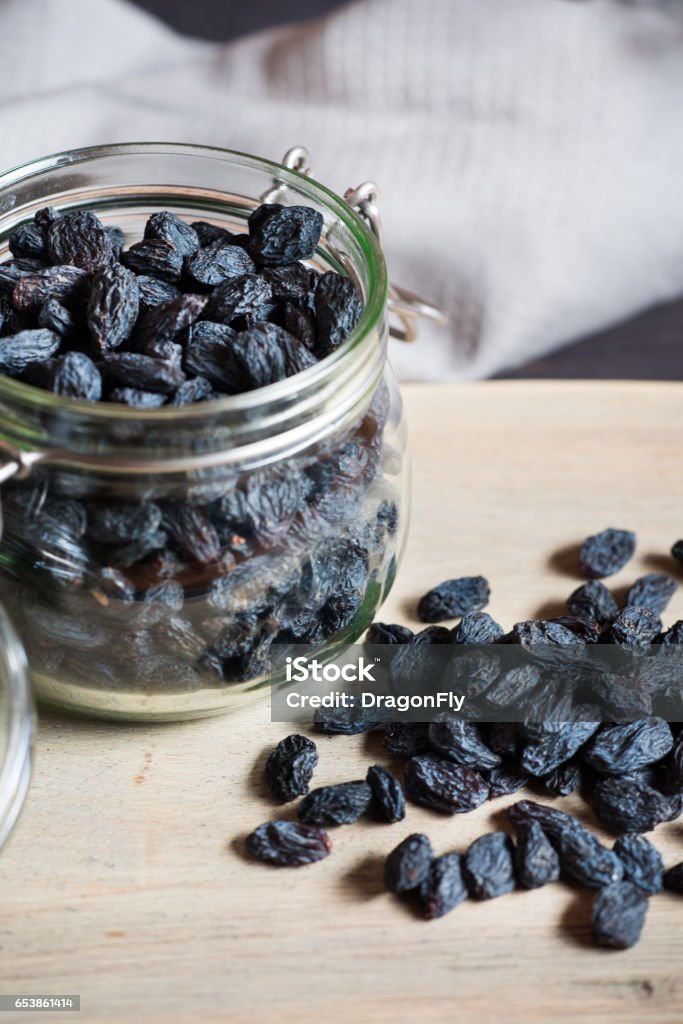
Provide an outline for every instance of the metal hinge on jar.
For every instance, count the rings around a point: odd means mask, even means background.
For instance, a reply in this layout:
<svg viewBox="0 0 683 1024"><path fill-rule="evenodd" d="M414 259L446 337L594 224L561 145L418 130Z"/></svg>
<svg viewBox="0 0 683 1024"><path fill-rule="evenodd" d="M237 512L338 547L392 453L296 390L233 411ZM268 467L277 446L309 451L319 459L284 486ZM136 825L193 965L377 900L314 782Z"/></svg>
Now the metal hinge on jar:
<svg viewBox="0 0 683 1024"><path fill-rule="evenodd" d="M448 316L442 308L406 289L390 282L388 292L388 309L395 322L390 324L389 332L392 337L407 342L414 341L418 333L417 321L421 318L444 325L448 322ZM348 188L344 194L344 199L348 206L362 217L377 239L382 250L384 241L378 202L379 198L379 188L373 181L367 181L354 188ZM311 175L311 159L308 150L302 146L295 146L287 151L281 161L284 166L307 177ZM279 193L287 187L276 179L272 188L260 198L264 202L276 202Z"/></svg>

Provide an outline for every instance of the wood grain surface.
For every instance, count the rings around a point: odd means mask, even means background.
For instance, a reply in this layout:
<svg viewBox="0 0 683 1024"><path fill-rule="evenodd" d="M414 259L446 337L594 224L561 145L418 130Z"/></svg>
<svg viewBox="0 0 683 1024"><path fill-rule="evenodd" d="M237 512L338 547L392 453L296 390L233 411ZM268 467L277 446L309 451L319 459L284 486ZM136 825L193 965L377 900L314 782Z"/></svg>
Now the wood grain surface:
<svg viewBox="0 0 683 1024"><path fill-rule="evenodd" d="M677 1024L683 1020L683 902L673 894L652 898L641 943L629 952L596 951L588 942L591 893L562 883L477 904L471 900L440 921L425 923L382 889L381 860L408 832L427 831L439 853L464 848L487 829L507 826L502 808L516 797L491 802L472 814L444 817L410 806L405 822L393 826L365 823L335 830L333 855L324 862L297 870L277 870L244 859L243 837L273 813L262 779L265 755L287 728L271 722L267 701L230 716L155 728L81 722L47 713L41 716L34 780L16 831L0 858L0 993L81 993L80 1021L174 1024L202 1022L325 1022L513 1024ZM683 391L678 384L648 384L491 382L461 386L412 386L405 389L414 471L412 530L405 559L382 617L411 623L417 597L445 576L482 573L492 582L491 613L505 624L557 608L577 582L573 548L585 535L610 525L638 531L638 556L612 582L619 589L644 570L676 568L666 552L683 531L683 478L679 448L683 434ZM357 778L377 759L389 764L377 736L321 739L317 785ZM661 825L654 836L668 866L683 857L683 823ZM6 1013L2 1021L69 1020L69 1015ZM683 617L683 590L674 596L666 622ZM560 802L595 824L580 798Z"/></svg>

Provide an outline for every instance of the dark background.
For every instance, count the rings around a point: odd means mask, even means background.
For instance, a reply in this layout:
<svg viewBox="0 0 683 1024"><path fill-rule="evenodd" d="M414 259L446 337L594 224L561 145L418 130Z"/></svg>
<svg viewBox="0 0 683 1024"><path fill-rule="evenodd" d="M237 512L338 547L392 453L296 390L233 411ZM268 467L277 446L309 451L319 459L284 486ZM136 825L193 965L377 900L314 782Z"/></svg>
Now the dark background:
<svg viewBox="0 0 683 1024"><path fill-rule="evenodd" d="M654 308L617 326L590 336L550 356L539 359L502 376L510 377L563 378L683 379L683 299ZM228 40L261 29L322 16L342 4L342 0L250 0L245 3L236 3L232 0L135 0L139 6L158 16L178 30L194 36L212 40Z"/></svg>

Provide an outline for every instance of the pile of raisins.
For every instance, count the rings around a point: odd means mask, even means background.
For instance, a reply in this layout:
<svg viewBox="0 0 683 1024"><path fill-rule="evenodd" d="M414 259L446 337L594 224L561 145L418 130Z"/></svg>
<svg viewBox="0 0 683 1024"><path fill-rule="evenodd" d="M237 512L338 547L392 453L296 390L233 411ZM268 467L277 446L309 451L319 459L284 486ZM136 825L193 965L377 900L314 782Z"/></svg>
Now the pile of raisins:
<svg viewBox="0 0 683 1024"><path fill-rule="evenodd" d="M683 725L650 715L622 724L585 721L547 721L540 714L531 721L481 725L446 717L432 722L394 722L384 725L356 714L342 718L317 713L315 727L326 734L352 734L383 727L386 752L405 760L403 781L379 764L369 768L366 780L308 790L318 760L314 743L298 735L282 741L270 757L266 774L274 797L281 801L303 796L296 822L282 820L264 825L248 838L247 847L254 856L281 865L308 863L328 855L332 846L323 826L352 823L365 813L388 823L404 820L405 798L441 814L464 813L491 799L531 786L547 797L565 796L578 790L590 804L600 824L617 837L611 849L576 818L551 805L524 798L507 808L515 838L502 831L484 834L462 854L453 851L437 857L426 834L411 833L385 858L384 879L387 890L413 902L428 920L445 915L465 899L492 899L518 888L532 890L564 877L596 891L592 912L592 938L598 945L620 949L632 947L642 934L649 898L665 889L683 893L683 861L665 870L660 853L643 834L683 813ZM403 645L408 652L432 644L468 644L533 643L549 645L603 642L635 646L683 643L683 621L664 630L659 619L678 584L668 576L652 574L639 578L628 591L623 609L600 579L621 569L635 551L635 534L611 529L587 539L580 551L580 567L589 580L567 598L568 614L559 619L518 622L508 634L482 609L488 601L489 585L481 576L446 580L421 599L417 614L430 625L416 634L402 625L375 623L367 633L367 643ZM433 623L460 615L461 621L451 629ZM680 541L671 554L679 558Z"/></svg>
<svg viewBox="0 0 683 1024"><path fill-rule="evenodd" d="M387 579L393 574L398 522L396 491L383 476L382 453L390 400L381 383L368 410L350 427L291 459L238 474L197 475L172 492L117 479L114 487L38 467L27 482L13 480L4 486L0 582L24 636L33 668L53 680L83 688L150 693L180 693L263 677L273 643L319 644L371 617ZM123 404L137 410L202 403L258 388L305 370L338 348L358 322L364 307L351 279L305 264L316 254L323 224L321 214L307 207L265 204L251 214L246 235L203 221L189 224L166 210L150 216L142 239L127 247L120 229L103 225L93 212L43 209L9 236L12 259L0 266L0 373L71 399Z"/></svg>
<svg viewBox="0 0 683 1024"><path fill-rule="evenodd" d="M124 249L125 238L117 227L106 227L93 212L82 210L60 214L55 208L40 209L33 221L16 228L8 238L13 258L0 266L0 373L67 397L90 402L106 401L144 410L209 401L259 388L302 372L338 348L356 326L364 308L353 281L332 271L321 273L301 262L315 256L323 226L322 214L308 207L264 204L250 214L247 234L237 234L209 222L186 223L168 211L157 212L148 219L142 239Z"/></svg>

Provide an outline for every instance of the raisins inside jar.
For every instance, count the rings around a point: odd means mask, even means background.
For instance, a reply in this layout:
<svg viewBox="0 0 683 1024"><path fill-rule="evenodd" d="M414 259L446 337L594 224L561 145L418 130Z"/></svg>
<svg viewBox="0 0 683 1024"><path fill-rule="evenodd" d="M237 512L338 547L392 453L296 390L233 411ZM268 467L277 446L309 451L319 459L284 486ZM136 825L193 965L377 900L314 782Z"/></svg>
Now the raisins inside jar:
<svg viewBox="0 0 683 1024"><path fill-rule="evenodd" d="M318 655L358 638L373 619L392 582L401 553L407 512L403 466L404 436L399 393L386 362L386 275L381 253L371 233L346 204L310 180L255 158L193 146L104 146L29 166L0 178L0 197L10 188L16 204L0 218L0 289L5 295L21 265L3 280L10 233L44 207L93 212L123 249L136 244L138 260L148 219L167 232L166 210L196 228L202 248L245 236L249 216L279 180L278 204L312 207L325 222L317 252L303 263L318 273L333 271L352 280L366 307L359 324L344 342L295 375L250 391L209 401L200 386L192 403L155 407L88 403L43 391L22 380L0 377L0 442L49 454L27 477L2 484L4 532L0 546L0 596L16 622L28 654L35 692L42 700L74 710L110 717L157 720L197 716L233 708L253 698L266 683L272 644L307 643ZM140 318L189 288L153 268L140 276ZM282 322L291 330L309 330L313 316L283 296ZM59 324L72 332L80 310L67 295ZM268 264L274 294L299 285ZM193 280L207 274L191 254ZM172 243L162 236L146 239L159 249ZM118 390L136 391L127 377ZM82 273L103 276L99 265Z"/></svg>

